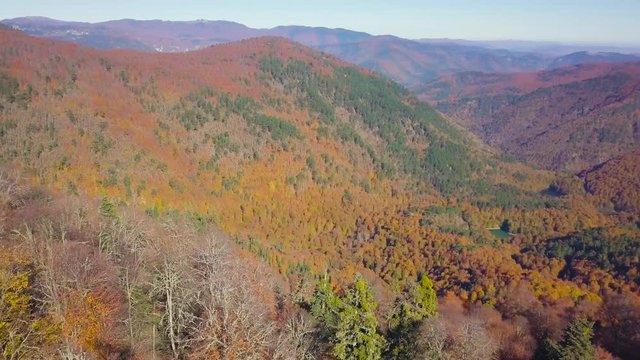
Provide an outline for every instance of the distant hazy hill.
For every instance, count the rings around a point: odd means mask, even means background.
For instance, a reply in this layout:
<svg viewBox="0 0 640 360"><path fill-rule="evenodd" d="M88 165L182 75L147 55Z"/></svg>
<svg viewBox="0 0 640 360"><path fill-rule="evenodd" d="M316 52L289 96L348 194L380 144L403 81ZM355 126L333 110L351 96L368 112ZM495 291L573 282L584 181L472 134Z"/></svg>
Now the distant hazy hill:
<svg viewBox="0 0 640 360"><path fill-rule="evenodd" d="M458 39L421 39L417 41L428 43L451 43L472 46L477 46L494 49L504 49L517 52L525 52L543 54L553 57L563 56L569 54L581 52L600 53L619 53L640 55L640 46L624 45L615 45L580 43L574 43L576 44L548 41L504 40L500 40L474 41Z"/></svg>
<svg viewBox="0 0 640 360"><path fill-rule="evenodd" d="M530 53L521 53L450 43L425 43L388 36L386 37L377 37L356 43L348 43L320 46L319 48L349 62L369 68L386 75L408 87L414 87L444 74L450 74L464 71L503 72L524 71L543 68L547 61L546 57Z"/></svg>
<svg viewBox="0 0 640 360"><path fill-rule="evenodd" d="M98 23L68 22L39 17L28 17L4 20L2 23L30 34L77 42L95 48L128 48L147 51L172 52L180 52L193 50L208 46L262 36L282 36L309 46L315 46L349 42L357 42L373 37L365 33L342 29L315 28L300 26L281 26L270 29L255 29L231 21L210 21L206 20L184 21L140 20L124 19Z"/></svg>
<svg viewBox="0 0 640 360"><path fill-rule="evenodd" d="M613 52L591 52L581 51L558 57L551 62L547 67L550 68L557 68L581 64L600 63L610 63L629 62L640 61L640 57L634 55L630 55Z"/></svg>
<svg viewBox="0 0 640 360"><path fill-rule="evenodd" d="M634 56L614 53L578 53L555 58L555 53L531 50L534 43L527 43L519 47L509 42L482 42L447 40L426 40L414 41L391 36L377 36L345 29L331 29L319 27L291 26L281 26L270 29L253 29L237 23L226 21L171 21L151 20L143 21L126 19L97 23L66 22L37 17L2 20L2 23L30 34L75 42L95 48L128 48L146 51L177 52L193 50L216 44L226 43L259 36L281 36L332 54L344 60L376 71L408 87L419 86L440 76L464 71L495 72L516 72L541 70L549 66L553 67L584 62L627 61ZM531 51L517 51L504 49L527 49Z"/></svg>
<svg viewBox="0 0 640 360"><path fill-rule="evenodd" d="M501 74L462 73L440 78L425 85L417 90L421 97L436 104L437 108L483 138L487 142L520 159L532 162L546 168L576 171L586 168L633 149L640 145L640 63L616 64L609 63L573 66L533 73Z"/></svg>

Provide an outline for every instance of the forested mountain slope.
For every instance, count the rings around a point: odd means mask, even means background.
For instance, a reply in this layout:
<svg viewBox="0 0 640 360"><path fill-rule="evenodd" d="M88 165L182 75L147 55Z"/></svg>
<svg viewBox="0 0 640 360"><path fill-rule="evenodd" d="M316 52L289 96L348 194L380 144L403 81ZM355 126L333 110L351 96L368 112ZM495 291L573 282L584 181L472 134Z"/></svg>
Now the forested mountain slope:
<svg viewBox="0 0 640 360"><path fill-rule="evenodd" d="M640 213L640 179L638 175L640 172L640 151L637 150L617 157L607 161L583 172L579 175L585 180L585 190L597 198L599 202L602 206L611 207L618 211L622 210L633 212Z"/></svg>
<svg viewBox="0 0 640 360"><path fill-rule="evenodd" d="M626 348L615 348L622 325L604 316L607 306L624 306L634 311L639 274L620 270L637 266L637 256L618 264L615 272L589 257L577 264L563 252L552 252L552 244L599 227L599 242L638 234L633 214L602 214L584 194L554 194L546 191L556 176L501 157L393 82L282 38L258 38L182 54L100 51L64 42L30 37L16 31L0 28L0 160L27 183L39 184L67 200L101 199L100 211L109 219L122 218L129 209L162 227L172 217L187 221L198 230L219 229L245 255L253 254L283 281L267 299L276 299L276 309L307 309L318 320L317 334L321 347L315 352L341 359L356 349L342 347L352 332L339 327L365 322L373 353L406 352L406 330L434 312L398 305L414 294L416 285L431 288L431 282L416 282L427 274L442 299L441 312L451 318L475 312L473 325L494 345L485 349L488 356L528 358L545 338L560 340L564 326L579 315L599 321L598 345L626 356ZM197 305L184 313L199 325L182 331L167 325L166 319L144 323L146 347L155 325L162 330L162 355L179 358L195 349L202 321L209 319ZM145 349L125 344L126 335L80 341L64 331L62 335L88 354L116 344L144 359ZM9 196L3 207L13 220L5 224L9 236L3 240L20 250L22 214L13 212L29 200ZM96 231L86 233L95 251L110 252L108 236L120 230L95 223ZM163 236L176 251L188 243L182 231L169 226ZM454 354L464 341L463 329L450 324L445 330L453 339L445 350ZM202 271L188 255L178 263L189 271ZM127 298L123 287L106 287L106 294ZM172 264L147 260L164 276ZM157 309L171 309L165 295L157 295ZM128 304L130 310L149 312L148 303ZM297 291L327 277L331 280L310 291ZM275 346L260 347L258 357L269 358ZM35 258L33 266L51 267L44 259ZM496 237L488 228L499 228L508 236ZM119 246L129 246L137 240L125 236ZM272 308L265 317L283 320ZM216 350L231 348L231 343L217 344ZM65 330L78 320L65 319ZM278 293L288 300L277 306ZM81 230L63 227L63 234ZM380 307L369 305L374 296ZM15 269L9 259L7 273ZM101 254L89 263L102 261Z"/></svg>
<svg viewBox="0 0 640 360"><path fill-rule="evenodd" d="M577 172L638 148L640 144L640 62L621 64L594 64L573 66L535 73L503 74L462 73L439 79L425 85L417 91L420 97L435 104L436 108L479 136L488 143L519 159L550 169L567 170Z"/></svg>

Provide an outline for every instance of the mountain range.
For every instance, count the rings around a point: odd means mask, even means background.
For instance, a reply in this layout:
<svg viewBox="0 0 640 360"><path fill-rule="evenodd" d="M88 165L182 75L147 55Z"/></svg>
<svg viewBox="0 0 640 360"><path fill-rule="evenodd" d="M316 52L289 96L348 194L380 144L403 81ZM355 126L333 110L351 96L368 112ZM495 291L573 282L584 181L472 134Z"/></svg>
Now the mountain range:
<svg viewBox="0 0 640 360"><path fill-rule="evenodd" d="M280 26L269 29L257 29L233 22L204 20L190 21L133 20L127 19L96 23L68 22L38 17L3 19L2 23L30 34L75 42L95 48L127 48L145 51L182 52L259 36L280 36L331 54L351 63L376 71L410 88L444 75L465 71L500 72L532 71L591 62L615 62L640 60L639 55L615 53L616 48L590 46L561 48L568 52L560 54L543 50L535 51L535 47L516 46L508 42L479 42L448 40L410 40L388 35L380 36L344 29L298 26Z"/></svg>

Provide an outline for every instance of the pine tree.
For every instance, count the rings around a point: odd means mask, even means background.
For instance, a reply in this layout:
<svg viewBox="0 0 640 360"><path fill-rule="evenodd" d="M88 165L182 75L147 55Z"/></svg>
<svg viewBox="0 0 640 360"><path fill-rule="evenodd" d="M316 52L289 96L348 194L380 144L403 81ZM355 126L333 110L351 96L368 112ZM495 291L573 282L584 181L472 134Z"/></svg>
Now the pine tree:
<svg viewBox="0 0 640 360"><path fill-rule="evenodd" d="M422 276L418 284L414 289L415 309L420 318L420 320L434 316L437 312L437 296L431 280L427 275L422 275Z"/></svg>
<svg viewBox="0 0 640 360"><path fill-rule="evenodd" d="M584 318L578 318L569 325L564 334L562 341L558 344L553 341L549 341L549 354L552 359L565 360L595 360L595 355L596 349L591 340L593 333L593 323Z"/></svg>
<svg viewBox="0 0 640 360"><path fill-rule="evenodd" d="M397 298L396 303L395 311L392 315L389 323L390 327L389 335L390 343L387 354L389 358L396 359L410 359L414 358L416 349L414 345L416 340L417 329L423 320L437 315L437 297L431 280L424 274L416 285L415 284L409 292L409 299Z"/></svg>
<svg viewBox="0 0 640 360"><path fill-rule="evenodd" d="M114 204L105 197L103 197L100 204L99 209L100 214L105 217L108 218L113 218L113 219L117 217L116 208L115 204Z"/></svg>
<svg viewBox="0 0 640 360"><path fill-rule="evenodd" d="M336 328L339 317L339 313L343 305L341 299L335 295L328 277L324 277L317 285L310 304L310 310L313 316L321 322L325 329L332 331Z"/></svg>
<svg viewBox="0 0 640 360"><path fill-rule="evenodd" d="M342 309L340 312L334 340L335 344L333 352L336 357L341 360L373 360L381 358L382 350L385 345L385 340L377 331L377 321L374 314L377 304L374 300L373 295L365 280L361 277L357 276L352 287L348 292L344 300Z"/></svg>

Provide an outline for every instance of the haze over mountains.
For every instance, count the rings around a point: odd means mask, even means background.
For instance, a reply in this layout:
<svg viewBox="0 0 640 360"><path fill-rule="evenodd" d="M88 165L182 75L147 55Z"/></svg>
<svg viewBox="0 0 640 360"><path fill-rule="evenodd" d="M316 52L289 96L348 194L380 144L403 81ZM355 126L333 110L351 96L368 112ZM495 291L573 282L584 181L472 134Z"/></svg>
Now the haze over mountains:
<svg viewBox="0 0 640 360"><path fill-rule="evenodd" d="M280 26L269 29L255 29L234 22L201 20L193 21L130 20L126 19L95 23L68 22L38 17L4 19L2 23L31 34L76 42L95 48L127 48L148 51L173 52L189 51L220 43L226 43L259 36L280 36L329 53L351 63L377 71L410 88L434 79L439 76L464 71L500 72L531 71L590 62L614 62L640 60L640 56L616 53L619 48L584 45L580 48L558 44L538 43L538 49L531 43L513 42L482 42L447 40L425 40L415 41L388 35L380 36L344 29L298 26ZM640 49L620 49L630 52L634 50L640 55Z"/></svg>

